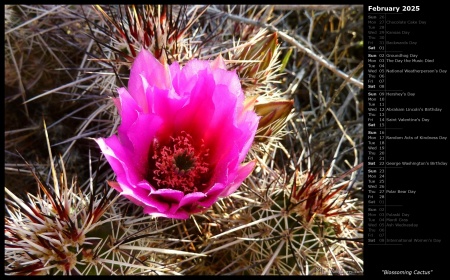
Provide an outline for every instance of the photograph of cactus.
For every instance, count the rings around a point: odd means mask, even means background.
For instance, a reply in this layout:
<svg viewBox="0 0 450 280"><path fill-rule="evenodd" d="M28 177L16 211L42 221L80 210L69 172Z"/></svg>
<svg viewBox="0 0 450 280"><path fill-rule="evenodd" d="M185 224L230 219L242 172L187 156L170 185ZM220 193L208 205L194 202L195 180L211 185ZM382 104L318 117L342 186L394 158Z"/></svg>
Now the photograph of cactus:
<svg viewBox="0 0 450 280"><path fill-rule="evenodd" d="M364 14L362 5L17 5L5 5L5 274L11 275L364 275L363 170L363 146Z"/></svg>

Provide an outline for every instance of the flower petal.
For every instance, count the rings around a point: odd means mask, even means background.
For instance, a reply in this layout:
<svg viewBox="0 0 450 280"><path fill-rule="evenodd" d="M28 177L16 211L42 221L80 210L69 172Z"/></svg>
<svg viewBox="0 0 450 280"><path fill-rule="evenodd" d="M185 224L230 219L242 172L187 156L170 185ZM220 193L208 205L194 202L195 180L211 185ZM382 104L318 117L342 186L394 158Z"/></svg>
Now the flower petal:
<svg viewBox="0 0 450 280"><path fill-rule="evenodd" d="M137 173L136 167L130 157L131 155L130 151L125 148L124 147L117 136L114 135L106 139L102 138L95 139L100 148L111 166L116 175L118 182L127 185L134 185L142 179L138 172Z"/></svg>
<svg viewBox="0 0 450 280"><path fill-rule="evenodd" d="M206 208L210 207L212 204L216 202L220 194L224 191L225 187L225 185L220 183L215 183L212 188L207 191L207 196L199 201L198 204Z"/></svg>
<svg viewBox="0 0 450 280"><path fill-rule="evenodd" d="M136 58L132 66L130 73L130 78L128 84L128 90L132 96L143 110L147 113L147 105L145 93L147 86L153 86L162 89L166 89L171 88L171 82L170 71L167 65L161 64L148 50L142 50Z"/></svg>
<svg viewBox="0 0 450 280"><path fill-rule="evenodd" d="M212 96L214 92L215 84L212 75L208 75L203 69L199 75L197 82L191 90L189 101L189 103L179 110L175 116L175 131L186 131L194 138L201 139L205 130L209 127L209 123L214 113L214 105L212 101Z"/></svg>
<svg viewBox="0 0 450 280"><path fill-rule="evenodd" d="M173 93L173 90L169 90L149 87L147 91L147 98L149 105L149 110L160 117L162 121L162 124L158 132L157 138L161 140L166 139L174 133L174 117L177 113L187 102L189 96L184 97L182 98L177 95Z"/></svg>
<svg viewBox="0 0 450 280"><path fill-rule="evenodd" d="M139 112L142 112L142 109L138 106L136 102L128 92L125 88L119 88L118 90L119 94L119 98L115 98L115 103L119 112L121 116L121 123L118 129L118 133L124 135L133 124L136 120ZM127 146L129 146L132 144L127 139L122 143Z"/></svg>
<svg viewBox="0 0 450 280"><path fill-rule="evenodd" d="M189 96L191 93L191 91L195 86L197 82L198 78L203 71L208 71L210 68L210 63L207 61L203 61L194 59L188 62L173 78L172 84L174 89L178 94L180 96Z"/></svg>
<svg viewBox="0 0 450 280"><path fill-rule="evenodd" d="M259 118L251 108L244 105L244 97L239 78L235 71L227 71L224 60L220 56L214 61L191 60L182 69L176 61L170 66L161 63L148 51L142 50L136 58L131 70L128 88L118 88L119 98L113 99L122 120L118 128L118 134L105 139L100 137L96 141L116 174L117 182L108 183L135 204L143 207L145 213L155 216L182 219L188 219L191 214L201 212L207 209L221 197L229 195L236 191L244 180L253 170L256 160L241 165L250 148L255 136ZM190 192L190 187L197 184L204 186L201 192ZM180 185L160 184L165 180L170 180ZM185 176L185 171L191 168L199 168L191 172L189 176ZM170 169L169 173L158 168ZM157 189L162 186L175 188ZM159 143L153 150L154 143ZM159 186L152 186L156 181Z"/></svg>
<svg viewBox="0 0 450 280"><path fill-rule="evenodd" d="M186 211L180 211L173 213L168 213L160 212L158 209L151 206L145 206L143 212L146 214L152 215L154 217L163 217L177 219L188 219L190 215L191 214Z"/></svg>
<svg viewBox="0 0 450 280"><path fill-rule="evenodd" d="M203 136L204 141L210 148L210 152L211 162L215 163L222 157L228 154L228 152L232 147L234 139L241 134L240 130L236 128L235 118L236 114L235 108L237 100L236 96L229 92L226 86L222 85L216 85L215 90L215 94L213 95L214 113L209 124Z"/></svg>
<svg viewBox="0 0 450 280"><path fill-rule="evenodd" d="M213 70L222 69L226 70L226 65L220 53L219 55L215 60L211 62L211 67Z"/></svg>
<svg viewBox="0 0 450 280"><path fill-rule="evenodd" d="M152 114L139 114L134 124L130 127L126 133L126 135L132 144L133 146L132 159L140 174L144 177L147 171L148 165L148 158L153 139L155 138L156 131L161 127L162 121L160 117ZM120 134L120 138L124 135Z"/></svg>
<svg viewBox="0 0 450 280"><path fill-rule="evenodd" d="M240 121L239 127L242 133L236 140L237 145L241 147L239 161L243 161L249 150L253 142L256 131L258 126L259 118L253 111L248 111L243 114L243 116Z"/></svg>
<svg viewBox="0 0 450 280"><path fill-rule="evenodd" d="M207 194L200 192L193 192L195 193L190 193L185 195L181 200L179 205L182 207L191 205L197 202L201 199L207 196L205 195Z"/></svg>
<svg viewBox="0 0 450 280"><path fill-rule="evenodd" d="M228 91L232 93L236 97L238 101L235 106L235 108L239 111L241 111L243 107L244 95L239 78L236 73L234 69L234 71L229 71L222 69L218 69L214 71L213 72L215 83L220 85L224 85L228 87Z"/></svg>
<svg viewBox="0 0 450 280"><path fill-rule="evenodd" d="M235 192L239 187L245 179L253 170L256 164L256 159L245 164L240 166L237 172L237 174L235 178L234 177L234 182L230 184L230 186L221 193L220 196L223 197L227 196Z"/></svg>

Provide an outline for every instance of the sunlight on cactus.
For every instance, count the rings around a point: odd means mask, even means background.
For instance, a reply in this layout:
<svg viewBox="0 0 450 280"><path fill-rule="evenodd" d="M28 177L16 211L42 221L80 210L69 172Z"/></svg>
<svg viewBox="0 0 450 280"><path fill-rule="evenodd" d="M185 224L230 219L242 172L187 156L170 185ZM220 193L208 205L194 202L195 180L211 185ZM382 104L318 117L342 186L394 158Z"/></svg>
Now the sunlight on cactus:
<svg viewBox="0 0 450 280"><path fill-rule="evenodd" d="M145 49L149 51L163 64L169 62L180 60L180 56L185 44L184 40L192 25L203 12L198 10L199 15L195 16L198 9L194 7L194 11L187 11L187 6L161 5L133 5L121 7L113 6L104 7L96 4L94 8L107 25L103 29L105 34L113 39L112 44L105 44L111 51L119 55L130 66L141 49ZM190 13L190 19L186 14ZM116 65L121 64L117 60Z"/></svg>
<svg viewBox="0 0 450 280"><path fill-rule="evenodd" d="M77 260L79 253L92 243L93 238L86 236L89 232L114 219L122 219L119 215L104 218L105 213L115 199L112 190L104 194L102 198L94 199L91 185L90 192L84 192L80 190L75 179L68 181L64 163L60 157L59 164L61 170L58 174L55 167L56 163L51 162L51 176L53 181L50 185L45 182L32 170L33 175L39 188L37 196L28 193L28 200L22 200L5 187L5 191L9 196L7 207L8 215L5 224L5 231L6 237L5 246L6 260L8 264L6 271L15 274L65 274L80 273L76 266L84 261ZM52 154L50 150L50 144L47 137L50 158L52 161Z"/></svg>
<svg viewBox="0 0 450 280"><path fill-rule="evenodd" d="M256 135L256 141L260 141L263 142L278 136L278 134L285 126L294 104L293 100L280 100L264 103L259 103L255 104L254 108L257 115L261 116L261 118L258 125L258 129Z"/></svg>
<svg viewBox="0 0 450 280"><path fill-rule="evenodd" d="M235 234L236 230L244 231L237 239L241 246L246 245L249 251L243 258L250 260L245 270L252 274L263 275L281 274L286 275L328 275L332 272L339 275L362 274L362 262L359 257L362 253L362 234L359 230L362 226L362 214L360 204L357 200L349 198L349 191L353 191L352 186L357 178L355 175L361 165L335 178L329 174L324 176L321 170L313 167L309 174L299 175L298 167L293 170L287 168L280 172L276 172L267 166L261 165L260 172L251 176L246 188L236 195L247 197L248 204L241 209L248 209L248 220L239 226L212 237L215 240L226 239L229 234ZM291 160L287 166L298 166L299 162L293 162L292 159L303 159L304 163L308 164L309 159L305 157L306 145L303 150L295 151L289 156ZM236 259L244 256L235 255ZM300 192L306 190L310 193Z"/></svg>

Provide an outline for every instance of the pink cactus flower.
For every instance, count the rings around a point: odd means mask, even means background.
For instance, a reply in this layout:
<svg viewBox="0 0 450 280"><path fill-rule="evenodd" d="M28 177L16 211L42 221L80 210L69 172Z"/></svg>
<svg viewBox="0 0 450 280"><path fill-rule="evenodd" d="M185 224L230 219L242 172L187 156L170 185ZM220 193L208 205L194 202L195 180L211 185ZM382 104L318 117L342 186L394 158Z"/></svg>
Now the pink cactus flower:
<svg viewBox="0 0 450 280"><path fill-rule="evenodd" d="M145 213L157 216L180 219L187 219L191 214L201 212L207 209L221 197L225 197L235 192L243 181L254 169L255 161L243 162L253 142L259 119L254 111L244 106L244 96L238 76L235 72L226 70L225 64L221 56L213 61L192 60L181 69L176 61L170 66L161 64L149 51L142 50L132 65L128 88L118 88L119 97L114 99L115 104L121 117L121 123L118 129L118 135L95 139L116 175L117 182L110 182L111 186L137 205L142 206Z"/></svg>

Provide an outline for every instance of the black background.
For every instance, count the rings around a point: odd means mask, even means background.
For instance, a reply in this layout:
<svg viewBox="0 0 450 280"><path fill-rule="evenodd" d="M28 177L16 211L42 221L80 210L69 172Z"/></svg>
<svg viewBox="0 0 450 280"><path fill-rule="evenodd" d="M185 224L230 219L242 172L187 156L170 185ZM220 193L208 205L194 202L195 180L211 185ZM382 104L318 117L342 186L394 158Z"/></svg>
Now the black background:
<svg viewBox="0 0 450 280"><path fill-rule="evenodd" d="M400 212L410 213L411 217L409 222L418 223L419 228L387 228L386 238L432 238L441 239L442 243L404 243L396 245L371 245L365 239L364 256L364 275L370 277L397 276L399 275L384 275L382 270L405 271L413 272L411 277L418 278L439 279L445 275L448 257L446 229L450 202L448 198L448 189L450 185L448 181L449 170L448 166L413 166L388 169L386 179L386 189L414 189L418 194L409 196L395 195L387 196L387 204L402 204ZM386 89L415 92L415 98L397 97L387 97L386 107L439 107L443 109L441 113L433 112L386 113L386 118L405 117L428 117L432 120L428 123L414 123L386 122L386 136L448 136L449 126L448 85L450 81L448 73L444 74L386 74ZM386 50L400 50L404 53L418 54L420 59L428 58L436 61L432 64L423 63L413 64L385 64L388 69L428 69L439 68L450 70L448 56L449 49L446 39L450 33L449 14L447 8L430 1L372 1L364 3L365 17L365 32L367 32L367 20L368 6L402 7L404 5L420 5L420 12L401 12L397 15L390 14L388 19L415 20L425 20L427 25L396 25L397 30L407 30L412 32L412 36L386 35L386 41L414 40L418 42L417 46L405 45L397 46L387 45ZM449 163L448 141L426 140L386 140L386 161L444 161ZM394 26L387 26L388 30L394 30ZM367 46L367 35L364 44ZM367 53L365 66L367 68Z"/></svg>

